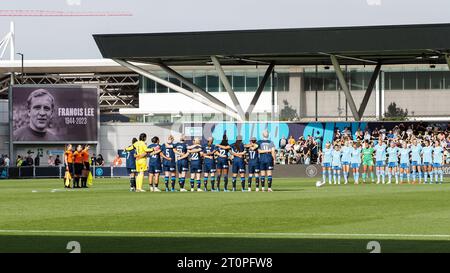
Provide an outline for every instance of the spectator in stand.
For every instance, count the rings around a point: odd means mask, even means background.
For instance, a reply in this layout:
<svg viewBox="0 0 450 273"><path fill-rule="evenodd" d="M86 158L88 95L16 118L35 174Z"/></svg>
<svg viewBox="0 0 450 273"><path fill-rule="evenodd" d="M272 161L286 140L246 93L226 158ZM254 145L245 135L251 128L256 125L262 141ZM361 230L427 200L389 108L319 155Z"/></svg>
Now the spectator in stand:
<svg viewBox="0 0 450 273"><path fill-rule="evenodd" d="M112 166L115 167L120 167L122 164L122 160L119 155L116 155L112 163Z"/></svg>
<svg viewBox="0 0 450 273"><path fill-rule="evenodd" d="M293 144L294 146L296 142L293 136L292 135L289 137L288 144L289 144L293 146Z"/></svg>
<svg viewBox="0 0 450 273"><path fill-rule="evenodd" d="M40 158L38 153L34 159L34 166L38 167L39 165L40 167Z"/></svg>
<svg viewBox="0 0 450 273"><path fill-rule="evenodd" d="M54 166L55 164L54 160L52 155L49 155L48 162L48 166Z"/></svg>
<svg viewBox="0 0 450 273"><path fill-rule="evenodd" d="M60 156L58 155L57 155L55 160L54 163L55 166L60 166L61 164Z"/></svg>
<svg viewBox="0 0 450 273"><path fill-rule="evenodd" d="M92 158L91 156L91 165L97 165L97 159L96 154L93 154Z"/></svg>
<svg viewBox="0 0 450 273"><path fill-rule="evenodd" d="M280 139L279 145L280 149L283 149L281 150L285 149L286 145L287 145L287 141L285 136L281 136L283 137Z"/></svg>
<svg viewBox="0 0 450 273"><path fill-rule="evenodd" d="M96 159L97 166L104 166L104 160L102 155L100 153Z"/></svg>
<svg viewBox="0 0 450 273"><path fill-rule="evenodd" d="M9 155L4 155L4 165L5 167L9 167L10 165L10 160L8 156Z"/></svg>
<svg viewBox="0 0 450 273"><path fill-rule="evenodd" d="M23 166L23 161L21 156L19 155L18 154L16 161L16 166L19 167Z"/></svg>

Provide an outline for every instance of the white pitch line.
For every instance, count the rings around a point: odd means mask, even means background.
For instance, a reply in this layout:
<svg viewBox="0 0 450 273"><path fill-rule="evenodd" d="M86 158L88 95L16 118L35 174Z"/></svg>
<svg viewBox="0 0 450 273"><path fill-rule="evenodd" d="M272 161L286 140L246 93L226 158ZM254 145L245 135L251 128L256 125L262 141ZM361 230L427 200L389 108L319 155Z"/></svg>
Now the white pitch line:
<svg viewBox="0 0 450 273"><path fill-rule="evenodd" d="M44 234L48 233L61 234L86 234L109 235L113 234L122 235L175 235L208 236L282 236L305 237L387 237L410 238L450 238L450 234L376 234L366 233L368 234L360 233L304 233L288 232L284 233L268 232L255 233L235 232L200 232L166 231L84 231L62 230L0 230L0 233L12 233L35 234Z"/></svg>

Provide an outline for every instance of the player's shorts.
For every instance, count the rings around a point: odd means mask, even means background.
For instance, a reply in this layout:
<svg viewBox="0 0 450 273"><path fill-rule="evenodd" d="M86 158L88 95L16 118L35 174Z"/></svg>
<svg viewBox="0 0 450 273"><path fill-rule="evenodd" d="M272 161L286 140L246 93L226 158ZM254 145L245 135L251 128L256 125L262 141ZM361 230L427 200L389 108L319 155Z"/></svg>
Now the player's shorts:
<svg viewBox="0 0 450 273"><path fill-rule="evenodd" d="M161 165L157 164L149 164L148 173L155 174L161 173Z"/></svg>
<svg viewBox="0 0 450 273"><path fill-rule="evenodd" d="M398 163L396 162L389 162L388 165L389 168L397 167L398 165Z"/></svg>
<svg viewBox="0 0 450 273"><path fill-rule="evenodd" d="M174 172L176 171L176 167L175 163L170 163L172 164L163 164L163 171L166 172Z"/></svg>
<svg viewBox="0 0 450 273"><path fill-rule="evenodd" d="M88 162L84 162L83 164L85 169L88 170L90 170L90 163Z"/></svg>
<svg viewBox="0 0 450 273"><path fill-rule="evenodd" d="M254 163L249 162L251 163L248 164L248 173L251 174L255 173L259 173L259 164L258 162Z"/></svg>
<svg viewBox="0 0 450 273"><path fill-rule="evenodd" d="M342 164L344 166L349 166L350 164L351 163L347 161L343 161Z"/></svg>
<svg viewBox="0 0 450 273"><path fill-rule="evenodd" d="M376 167L381 167L385 166L385 161L376 161Z"/></svg>
<svg viewBox="0 0 450 273"><path fill-rule="evenodd" d="M232 165L232 173L245 173L246 171L245 165L244 162L241 162L237 161L239 162L234 161Z"/></svg>
<svg viewBox="0 0 450 273"><path fill-rule="evenodd" d="M433 163L433 165L431 165L435 168L439 168L443 166L442 165L441 163Z"/></svg>
<svg viewBox="0 0 450 273"><path fill-rule="evenodd" d="M335 170L341 170L341 166L332 166L332 169Z"/></svg>
<svg viewBox="0 0 450 273"><path fill-rule="evenodd" d="M217 169L227 169L229 168L229 164L228 159L223 159L219 158L217 161L217 166L216 164Z"/></svg>
<svg viewBox="0 0 450 273"><path fill-rule="evenodd" d="M409 168L409 164L407 163L401 163L400 166L400 168L404 169L408 169Z"/></svg>
<svg viewBox="0 0 450 273"><path fill-rule="evenodd" d="M363 162L363 166L373 166L373 160L364 160Z"/></svg>
<svg viewBox="0 0 450 273"><path fill-rule="evenodd" d="M202 169L201 164L196 164L195 162L193 165L191 161L190 172L191 174L196 173L201 173L202 171Z"/></svg>
<svg viewBox="0 0 450 273"><path fill-rule="evenodd" d="M203 165L203 172L206 173L214 173L216 172L216 168L214 162L209 162L205 161Z"/></svg>
<svg viewBox="0 0 450 273"><path fill-rule="evenodd" d="M136 171L139 172L143 172L147 171L148 168L147 163L145 159L138 159L140 160L136 160Z"/></svg>
<svg viewBox="0 0 450 273"><path fill-rule="evenodd" d="M322 166L327 168L330 167L331 167L331 163L330 163L326 162L328 163L323 163Z"/></svg>
<svg viewBox="0 0 450 273"><path fill-rule="evenodd" d="M128 175L129 175L136 172L136 168L127 168L127 171Z"/></svg>
<svg viewBox="0 0 450 273"><path fill-rule="evenodd" d="M360 165L360 163L351 163L351 168L354 169L359 169Z"/></svg>
<svg viewBox="0 0 450 273"><path fill-rule="evenodd" d="M416 161L412 161L411 164L411 166L421 166L420 162Z"/></svg>
<svg viewBox="0 0 450 273"><path fill-rule="evenodd" d="M72 177L74 173L74 167L73 163L68 163L68 170L71 175Z"/></svg>
<svg viewBox="0 0 450 273"><path fill-rule="evenodd" d="M84 167L83 163L74 163L74 174L77 175L81 175L82 173L82 171Z"/></svg>
<svg viewBox="0 0 450 273"><path fill-rule="evenodd" d="M423 162L423 166L430 166L433 165L429 162Z"/></svg>
<svg viewBox="0 0 450 273"><path fill-rule="evenodd" d="M273 170L274 166L273 168L273 161L269 161L271 162L260 162L260 171Z"/></svg>
<svg viewBox="0 0 450 273"><path fill-rule="evenodd" d="M181 159L183 160L178 160L177 163L177 169L178 173L187 172L189 170L188 165L188 161L185 159Z"/></svg>

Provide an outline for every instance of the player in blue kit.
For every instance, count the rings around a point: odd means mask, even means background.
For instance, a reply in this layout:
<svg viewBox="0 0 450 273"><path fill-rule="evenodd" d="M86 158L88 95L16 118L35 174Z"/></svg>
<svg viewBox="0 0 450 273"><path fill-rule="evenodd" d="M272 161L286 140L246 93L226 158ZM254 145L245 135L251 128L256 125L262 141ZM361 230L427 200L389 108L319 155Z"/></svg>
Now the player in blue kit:
<svg viewBox="0 0 450 273"><path fill-rule="evenodd" d="M423 171L424 181L425 185L428 181L428 175L430 178L430 183L434 182L433 181L433 175L432 171L433 169L432 165L433 161L432 156L433 152L433 148L430 141L426 140L425 140L424 144L425 144L421 151L423 162Z"/></svg>
<svg viewBox="0 0 450 273"><path fill-rule="evenodd" d="M348 182L348 178L350 170L351 154L351 153L353 149L351 145L351 141L350 140L346 140L345 143L344 148L343 146L341 150L342 152L342 159L341 157L342 163L342 170L344 179L344 183L347 184Z"/></svg>
<svg viewBox="0 0 450 273"><path fill-rule="evenodd" d="M354 180L354 184L359 184L359 170L361 162L362 153L362 149L360 145L360 143L354 142L353 145L353 147L351 155L351 166L353 173Z"/></svg>
<svg viewBox="0 0 450 273"><path fill-rule="evenodd" d="M221 178L223 175L225 189L226 187L227 189L228 181L228 175L229 163L228 159L229 151L231 148L228 143L228 140L226 135L224 134L222 140L220 144L216 145L216 150L217 162L216 166L217 170L217 185L216 190L220 192L220 186Z"/></svg>
<svg viewBox="0 0 450 273"><path fill-rule="evenodd" d="M132 141L132 145L128 146L124 150L126 153L126 164L127 172L130 178L130 191L136 191L136 162L135 158L136 150L133 144L137 142L137 138L133 138Z"/></svg>
<svg viewBox="0 0 450 273"><path fill-rule="evenodd" d="M235 192L236 190L236 183L237 175L239 174L241 182L241 190L245 192L245 172L246 174L245 164L244 157L245 159L246 151L244 145L242 142L242 138L241 136L237 136L236 141L235 143L231 145L231 155L233 156L232 165L232 191ZM226 187L225 190L227 190Z"/></svg>
<svg viewBox="0 0 450 273"><path fill-rule="evenodd" d="M244 146L247 148L248 164L248 190L250 193L252 186L252 182L253 176L255 179L256 191L259 191L259 164L260 166L259 160L258 147L257 140L255 137L251 137L250 142L250 143Z"/></svg>
<svg viewBox="0 0 450 273"><path fill-rule="evenodd" d="M275 147L274 143L268 139L269 135L269 131L263 131L263 139L258 142L257 143L259 147L258 149L260 165L260 171L261 191L265 192L265 179L267 174L268 186L268 192L272 192L272 173L274 166L276 156Z"/></svg>
<svg viewBox="0 0 450 273"><path fill-rule="evenodd" d="M329 185L330 184L332 184L332 170L331 166L332 160L332 156L333 148L332 150L331 145L329 142L324 145L326 145L324 149L320 153L322 165L323 171L322 169L323 183L326 183L326 174L328 170Z"/></svg>
<svg viewBox="0 0 450 273"><path fill-rule="evenodd" d="M200 144L200 140L199 138L195 138L192 145L188 147L190 166L190 175L191 173L190 179L191 191L192 193L195 189L194 182L195 181L197 185L197 190L198 192L202 192L201 185L201 181L200 177L202 172L202 164L201 160L202 152L202 148Z"/></svg>
<svg viewBox="0 0 450 273"><path fill-rule="evenodd" d="M150 154L148 166L149 182L149 187L151 192L160 192L160 191L158 187L159 182L159 178L161 171L161 147L159 144L159 139L156 135L151 140L152 143L148 146L149 149L153 149L153 150Z"/></svg>
<svg viewBox="0 0 450 273"><path fill-rule="evenodd" d="M405 176L406 176L408 184L409 182L410 184L410 169L409 171L410 165L410 149L409 149L406 141L402 141L402 148L399 149L400 159L400 183L403 184L403 180Z"/></svg>
<svg viewBox="0 0 450 273"><path fill-rule="evenodd" d="M380 184L380 180L384 185L385 183L385 172L386 152L386 145L383 141L381 136L380 136L377 144L375 147L376 172L377 180L377 184Z"/></svg>
<svg viewBox="0 0 450 273"><path fill-rule="evenodd" d="M398 184L398 174L397 170L398 164L399 150L394 141L391 141L390 145L391 146L387 148L388 160L388 183L386 184L391 184L392 179L392 175L394 175L395 176L396 184Z"/></svg>
<svg viewBox="0 0 450 273"><path fill-rule="evenodd" d="M445 160L444 150L442 146L441 145L439 140L436 140L434 145L433 152L433 168L435 176L435 180L437 184L439 178L439 183L442 184L443 182L443 174L442 165L444 164Z"/></svg>
<svg viewBox="0 0 450 273"><path fill-rule="evenodd" d="M422 176L421 167L422 161L421 157L422 147L418 142L417 139L413 139L411 147L410 146L411 152L411 160L412 176L413 184L417 182L417 176L418 176L418 180L420 184L421 182Z"/></svg>
<svg viewBox="0 0 450 273"><path fill-rule="evenodd" d="M209 177L210 177L211 183L211 191L215 192L215 184L216 166L215 159L216 147L213 143L213 138L209 137L206 144L202 146L203 166L203 170L204 178L203 176L204 187L204 191L208 191L207 186Z"/></svg>
<svg viewBox="0 0 450 273"><path fill-rule="evenodd" d="M180 138L180 142L174 144L175 150L174 148L174 152L176 156L176 162L178 177L178 181L180 188L180 192L184 192L188 191L184 188L186 178L186 174L189 169L188 168L188 158L189 154L187 149L187 145L185 142L185 136L181 134Z"/></svg>
<svg viewBox="0 0 450 273"><path fill-rule="evenodd" d="M162 155L164 155L163 160L164 181L165 185L165 191L169 191L169 178L171 182L171 186L170 191L175 192L176 174L176 162L173 142L174 138L171 134L168 138L167 142L162 145L161 147Z"/></svg>
<svg viewBox="0 0 450 273"><path fill-rule="evenodd" d="M340 145L338 145L336 144L332 152L332 162L333 176L333 180L334 184L336 184L340 185L341 175L340 175L342 167L341 160L342 153L341 150Z"/></svg>

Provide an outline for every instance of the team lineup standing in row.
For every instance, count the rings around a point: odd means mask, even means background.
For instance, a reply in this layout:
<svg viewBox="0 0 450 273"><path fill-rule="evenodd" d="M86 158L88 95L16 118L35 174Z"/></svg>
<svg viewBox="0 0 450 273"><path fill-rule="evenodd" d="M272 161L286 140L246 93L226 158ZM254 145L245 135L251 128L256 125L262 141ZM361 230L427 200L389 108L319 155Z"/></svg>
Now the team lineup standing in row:
<svg viewBox="0 0 450 273"><path fill-rule="evenodd" d="M147 137L145 133L140 134L139 139L134 138L131 145L125 148L127 169L130 176L130 191L145 192L143 188L144 173L148 171L149 181L149 190L155 192L161 191L158 186L160 174L164 174L165 191L176 191L175 186L178 178L179 189L183 192L188 191L185 187L187 173L189 172L190 191L208 191L208 181L211 191L221 191L221 182L223 178L223 191L229 191L228 184L228 174L231 161L231 178L232 186L231 191L236 191L237 178L241 179L241 191L252 191L252 180L255 179L255 191L265 191L265 183L267 177L267 191L272 192L272 174L275 157L275 147L273 142L268 139L269 134L266 130L263 134L263 139L258 141L253 136L248 144L242 143L242 138L238 136L235 143L230 145L225 134L220 144L213 144L213 138L208 138L206 143L202 145L199 138L194 139L192 145L188 145L185 141L185 137L181 136L179 142L175 144L173 136L169 136L166 142L161 145L159 138L155 136L151 140L151 144L146 144ZM248 180L246 186L246 177L248 167Z"/></svg>
<svg viewBox="0 0 450 273"><path fill-rule="evenodd" d="M403 183L405 178L409 184L412 178L413 183L417 182L421 183L423 178L424 183L432 182L443 183L443 166L447 156L447 152L439 140L434 141L424 140L422 145L421 140L415 139L408 141L403 140L399 142L394 141L384 142L381 137L376 141L364 141L362 148L359 142L354 142L350 140L346 140L343 147L337 142L332 146L328 142L321 153L323 182L326 183L327 173L329 184L340 184L341 180L341 170L344 180L344 184L348 183L350 171L352 170L355 184L359 184L360 168L362 164L362 182L366 184L366 179L370 176L371 182L374 183L374 176L373 169L375 164L376 171L377 184L386 183L386 174L388 178L387 184L392 183L392 177L395 177L396 184Z"/></svg>

